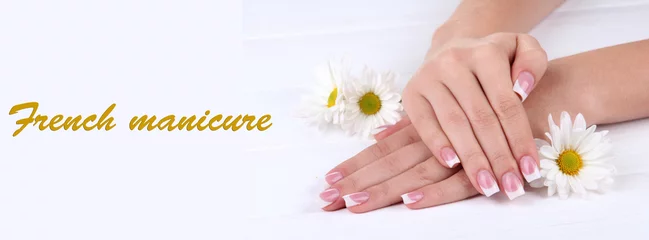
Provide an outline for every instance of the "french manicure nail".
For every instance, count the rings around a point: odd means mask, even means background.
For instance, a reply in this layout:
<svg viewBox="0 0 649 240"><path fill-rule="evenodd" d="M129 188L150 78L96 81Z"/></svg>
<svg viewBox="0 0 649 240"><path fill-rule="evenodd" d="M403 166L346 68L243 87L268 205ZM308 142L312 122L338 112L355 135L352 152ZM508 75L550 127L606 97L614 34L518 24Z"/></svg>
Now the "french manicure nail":
<svg viewBox="0 0 649 240"><path fill-rule="evenodd" d="M482 190L485 195L485 196L489 197L494 194L500 191L500 190L494 179L490 173L486 170L482 170L478 173L477 177L477 181Z"/></svg>
<svg viewBox="0 0 649 240"><path fill-rule="evenodd" d="M343 196L343 198L345 202L346 207L349 207L347 208L361 204L365 202L369 199L369 193L365 192L356 192L358 193L354 193Z"/></svg>
<svg viewBox="0 0 649 240"><path fill-rule="evenodd" d="M341 180L343 177L343 175L339 172L333 172L331 173L330 173L325 176L325 180L328 184L332 185L337 182Z"/></svg>
<svg viewBox="0 0 649 240"><path fill-rule="evenodd" d="M443 159L447 164L450 168L452 168L458 164L460 163L460 161L453 149L450 148L450 147L446 147L441 150L441 155Z"/></svg>
<svg viewBox="0 0 649 240"><path fill-rule="evenodd" d="M333 202L339 198L340 194L338 190L334 188L331 188L324 191L319 195L322 200L329 203Z"/></svg>
<svg viewBox="0 0 649 240"><path fill-rule="evenodd" d="M540 178L541 176L537 165L535 160L531 157L529 156L525 156L520 161L521 165L520 167L524 177L528 183L530 183L535 180Z"/></svg>
<svg viewBox="0 0 649 240"><path fill-rule="evenodd" d="M392 126L394 125L383 125L378 127L375 129L382 130L386 129Z"/></svg>
<svg viewBox="0 0 649 240"><path fill-rule="evenodd" d="M533 86L534 86L534 78L532 74L528 72L525 71L520 73L514 85L513 90L515 92L520 96L522 101L524 101L528 96L531 91Z"/></svg>
<svg viewBox="0 0 649 240"><path fill-rule="evenodd" d="M409 193L401 195L401 196L403 200L404 204L409 204L414 203L422 199L423 197L423 193L421 192L413 192Z"/></svg>
<svg viewBox="0 0 649 240"><path fill-rule="evenodd" d="M509 172L505 174L504 174L502 178L503 186L507 195L510 200L512 200L516 198L525 194L522 183L519 179L514 173Z"/></svg>

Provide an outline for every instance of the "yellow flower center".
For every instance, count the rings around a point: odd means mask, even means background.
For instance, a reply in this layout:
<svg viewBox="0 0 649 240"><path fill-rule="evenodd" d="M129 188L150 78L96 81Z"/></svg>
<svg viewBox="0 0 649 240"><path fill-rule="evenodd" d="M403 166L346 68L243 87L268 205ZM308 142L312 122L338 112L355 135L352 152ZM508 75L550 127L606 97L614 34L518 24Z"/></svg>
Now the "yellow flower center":
<svg viewBox="0 0 649 240"><path fill-rule="evenodd" d="M562 152L557 160L557 164L559 167L561 172L567 175L573 176L578 175L579 171L583 168L583 162L579 154L572 150L566 150Z"/></svg>
<svg viewBox="0 0 649 240"><path fill-rule="evenodd" d="M337 94L338 89L336 88L334 88L332 92L330 94L328 98L327 107L330 108L336 104Z"/></svg>
<svg viewBox="0 0 649 240"><path fill-rule="evenodd" d="M364 114L369 115L373 115L377 113L381 108L381 101L379 97L377 95L372 92L368 92L359 99L358 103L359 107Z"/></svg>

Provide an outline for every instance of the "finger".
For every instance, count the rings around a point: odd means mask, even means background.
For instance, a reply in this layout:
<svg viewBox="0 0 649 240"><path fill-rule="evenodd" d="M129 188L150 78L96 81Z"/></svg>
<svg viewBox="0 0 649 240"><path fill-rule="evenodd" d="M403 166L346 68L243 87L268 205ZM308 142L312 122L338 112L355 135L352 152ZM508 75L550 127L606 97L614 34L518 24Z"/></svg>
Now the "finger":
<svg viewBox="0 0 649 240"><path fill-rule="evenodd" d="M375 140L379 141L391 135L408 126L412 124L411 123L410 119L406 116L404 116L401 120L394 125L388 126L385 127L385 129L378 133L374 135Z"/></svg>
<svg viewBox="0 0 649 240"><path fill-rule="evenodd" d="M527 34L501 33L497 33L486 37L490 40L503 48L512 62L510 71L512 84L512 88L523 102L528 96L534 87L538 84L538 80L541 80L547 69L548 59L547 54L538 41L533 37Z"/></svg>
<svg viewBox="0 0 649 240"><path fill-rule="evenodd" d="M330 185L331 185L341 180L346 176L350 175L356 171L369 164L403 147L421 140L420 139L413 126L409 126L403 129L402 129L380 141L365 149L360 152L353 157L343 162L328 172L325 176L325 181Z"/></svg>
<svg viewBox="0 0 649 240"><path fill-rule="evenodd" d="M525 193L523 191L522 182L517 179L522 179L519 172L517 163L510 149L502 128L499 121L483 91L482 87L471 71L455 71L455 75L457 79L445 80L445 82L468 118L475 137L479 143L482 151L486 156L493 172L500 183L500 186L508 186L505 192L511 200ZM467 172L470 179L475 179L483 190L488 189L491 184L486 173L482 172L485 165L478 163L465 162L461 157L463 167ZM476 61L481 61L487 69L491 69L492 62L500 60L494 56L502 56L501 62L507 63L506 55L502 54L498 55L498 48L477 48L472 59ZM499 76L495 76L490 72L479 72L489 78L494 78ZM458 81L458 79L471 79L469 81ZM441 127L445 127L444 122ZM490 86L484 86L485 89Z"/></svg>
<svg viewBox="0 0 649 240"><path fill-rule="evenodd" d="M323 192L327 196L320 197L327 202L333 203L322 209L329 211L338 209L344 207L346 202L349 207L354 202L344 201L340 198L349 194L358 192L369 187L380 183L400 174L405 171L428 158L432 155L423 142L418 142L402 148L362 168L332 185L332 186Z"/></svg>
<svg viewBox="0 0 649 240"><path fill-rule="evenodd" d="M519 34L510 39L518 39L518 41L514 63L518 65L520 74L513 87L514 91L511 91L512 70L507 60L507 56L496 54L489 56L490 60L475 58L473 63L474 73L478 78L493 110L498 118L509 144L510 150L515 158L526 181L531 182L541 177L538 167L539 159L526 111L515 91L521 87L529 87L530 92L534 84L533 72L537 75L543 75L547 66L547 56L538 43L533 37L523 34ZM492 59L502 57L500 61ZM487 60L492 64L483 64Z"/></svg>
<svg viewBox="0 0 649 240"><path fill-rule="evenodd" d="M435 108L435 114L441 126L442 131L447 133L448 139L456 150L463 167L468 174L472 183L476 189L487 196L490 196L499 191L491 166L472 130L472 126L467 116L447 87L442 85L431 91L422 91L422 93ZM456 80L459 82L473 81L477 83L475 79L471 80L473 76L467 69L459 68L456 66L446 66L445 78ZM484 180L480 186L478 179ZM411 118L414 126L414 116L411 115ZM422 135L422 140L426 140Z"/></svg>
<svg viewBox="0 0 649 240"><path fill-rule="evenodd" d="M461 170L452 176L440 182L428 185L422 188L403 195L403 200L407 207L411 209L418 209L436 206L463 200L478 194L478 193L473 186L464 170Z"/></svg>
<svg viewBox="0 0 649 240"><path fill-rule="evenodd" d="M460 161L451 143L441 127L436 117L430 101L426 99L418 93L413 93L404 99L404 108L412 114L411 120L423 142L427 145L437 160L443 165L450 168L454 167L461 162ZM431 91L435 91L435 89L444 87L439 85L430 87Z"/></svg>
<svg viewBox="0 0 649 240"><path fill-rule="evenodd" d="M443 166L433 157L431 157L425 161L420 163L403 173L395 177L366 189L362 191L368 193L369 197L367 201L359 205L348 208L351 212L358 213L366 212L385 207L402 201L401 195L420 188L430 184L436 183L445 179L451 176L459 170L458 168L450 169Z"/></svg>

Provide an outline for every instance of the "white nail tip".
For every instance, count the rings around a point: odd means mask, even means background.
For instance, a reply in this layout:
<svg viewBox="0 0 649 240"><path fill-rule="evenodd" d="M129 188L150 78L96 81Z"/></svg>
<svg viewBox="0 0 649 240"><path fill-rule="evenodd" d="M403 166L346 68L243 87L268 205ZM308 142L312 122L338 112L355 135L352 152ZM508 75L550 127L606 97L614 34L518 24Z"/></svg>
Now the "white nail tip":
<svg viewBox="0 0 649 240"><path fill-rule="evenodd" d="M500 190L497 184L494 183L491 188L486 189L481 187L485 196L489 197L496 193L500 191Z"/></svg>
<svg viewBox="0 0 649 240"><path fill-rule="evenodd" d="M447 161L446 162L448 166L452 168L453 167L460 163L460 161L458 157L456 155L454 158Z"/></svg>
<svg viewBox="0 0 649 240"><path fill-rule="evenodd" d="M402 199L404 204L410 204L415 202L417 201L412 199L407 195L409 194L405 194L401 195L401 197Z"/></svg>
<svg viewBox="0 0 649 240"><path fill-rule="evenodd" d="M330 173L326 175L325 175L325 181L328 185L328 182L326 180L328 178L331 176L335 176L336 177L331 180L334 182L336 182L340 180L341 178L342 180L342 174L338 172L332 172L334 173Z"/></svg>
<svg viewBox="0 0 649 240"><path fill-rule="evenodd" d="M528 95L525 91L520 85L518 80L517 80L514 85L513 90L515 92L520 96L522 100L520 101L524 101L528 96Z"/></svg>
<svg viewBox="0 0 649 240"><path fill-rule="evenodd" d="M352 207L360 204L364 202L358 202L354 201L351 197L352 194L348 194L348 195L343 196L343 198L345 202L346 207Z"/></svg>
<svg viewBox="0 0 649 240"><path fill-rule="evenodd" d="M318 199L318 203L321 207L325 207L330 205L334 202L328 202L323 200L319 198Z"/></svg>
<svg viewBox="0 0 649 240"><path fill-rule="evenodd" d="M534 172L531 174L527 175L523 173L524 177L528 183L530 183L542 177L541 176L541 175L538 169L539 168L535 168Z"/></svg>
<svg viewBox="0 0 649 240"><path fill-rule="evenodd" d="M505 191L509 199L512 200L525 194L525 192L522 185L519 184L517 190L513 192L509 192Z"/></svg>

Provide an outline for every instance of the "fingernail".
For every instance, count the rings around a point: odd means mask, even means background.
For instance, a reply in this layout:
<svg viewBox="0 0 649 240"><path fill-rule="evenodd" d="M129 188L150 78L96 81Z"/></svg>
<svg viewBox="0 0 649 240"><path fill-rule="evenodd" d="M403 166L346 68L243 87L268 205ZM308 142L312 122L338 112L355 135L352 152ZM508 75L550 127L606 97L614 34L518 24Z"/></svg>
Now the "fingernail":
<svg viewBox="0 0 649 240"><path fill-rule="evenodd" d="M522 183L519 179L514 173L509 172L502 176L503 186L507 195L510 200L512 200L516 198L525 194Z"/></svg>
<svg viewBox="0 0 649 240"><path fill-rule="evenodd" d="M494 194L500 191L500 190L493 177L487 170L480 170L482 171L478 172L477 179L478 183L482 190L485 195L485 196L489 197Z"/></svg>
<svg viewBox="0 0 649 240"><path fill-rule="evenodd" d="M392 126L394 125L383 125L378 127L375 129L382 130L383 130Z"/></svg>
<svg viewBox="0 0 649 240"><path fill-rule="evenodd" d="M522 171L524 177L528 183L530 183L535 180L540 178L541 176L537 165L535 160L532 157L528 156L524 156L521 160L521 173Z"/></svg>
<svg viewBox="0 0 649 240"><path fill-rule="evenodd" d="M409 193L401 195L401 196L403 200L404 204L409 204L414 203L422 199L423 197L423 193L421 192L413 192Z"/></svg>
<svg viewBox="0 0 649 240"><path fill-rule="evenodd" d="M319 195L322 200L326 202L333 202L338 199L340 194L338 190L334 188L331 188L324 191Z"/></svg>
<svg viewBox="0 0 649 240"><path fill-rule="evenodd" d="M369 193L365 192L356 192L358 193L354 193L343 196L343 198L345 202L346 207L349 207L347 208L361 204L365 202L369 199Z"/></svg>
<svg viewBox="0 0 649 240"><path fill-rule="evenodd" d="M528 72L525 71L520 73L514 85L513 89L514 93L515 91L521 98L523 102L528 96L531 91L533 86L534 86L534 78L532 74Z"/></svg>
<svg viewBox="0 0 649 240"><path fill-rule="evenodd" d="M328 184L332 185L337 182L341 180L343 177L343 175L339 172L333 172L331 173L330 173L325 176L325 180Z"/></svg>
<svg viewBox="0 0 649 240"><path fill-rule="evenodd" d="M458 164L460 163L460 161L453 149L450 148L450 147L446 147L441 150L441 155L443 159L447 164L448 166L452 168Z"/></svg>

